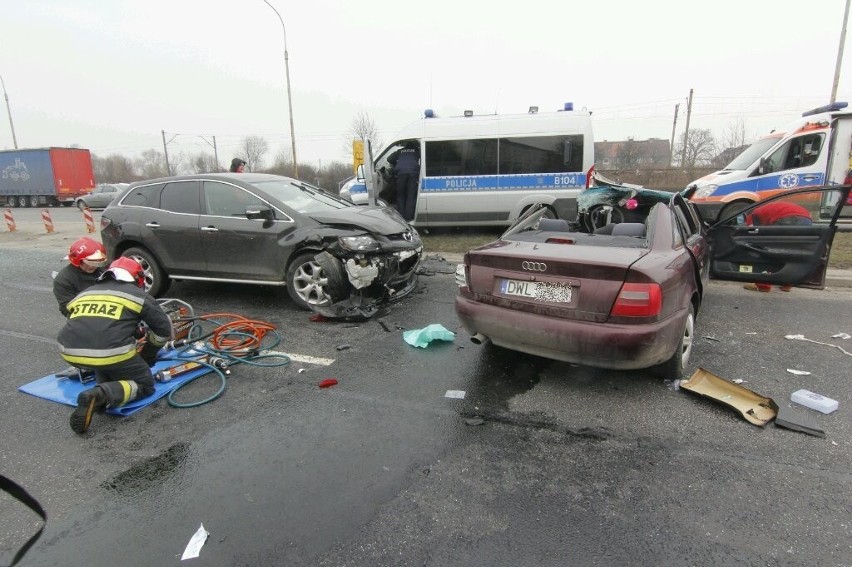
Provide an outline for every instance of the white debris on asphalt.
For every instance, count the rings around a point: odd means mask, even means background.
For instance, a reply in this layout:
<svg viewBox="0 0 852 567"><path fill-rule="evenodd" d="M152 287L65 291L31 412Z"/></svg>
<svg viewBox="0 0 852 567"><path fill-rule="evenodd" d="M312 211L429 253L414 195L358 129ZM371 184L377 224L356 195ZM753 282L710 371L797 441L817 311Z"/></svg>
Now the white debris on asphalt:
<svg viewBox="0 0 852 567"><path fill-rule="evenodd" d="M199 556L201 549L209 536L209 532L206 531L202 523L196 532L194 533L181 557L182 561L187 559L196 558Z"/></svg>
<svg viewBox="0 0 852 567"><path fill-rule="evenodd" d="M841 347L837 345L821 342L820 342L805 338L804 335L799 334L797 335L785 335L786 339L796 340L800 340L813 343L831 347L839 350L848 356L852 356L852 352L847 351Z"/></svg>
<svg viewBox="0 0 852 567"><path fill-rule="evenodd" d="M852 335L846 334L848 333L841 332L831 336L833 337L831 338L838 338L846 340L852 338Z"/></svg>
<svg viewBox="0 0 852 567"><path fill-rule="evenodd" d="M811 375L811 373L812 372L793 369L788 368L787 371L788 372L795 375L802 376Z"/></svg>
<svg viewBox="0 0 852 567"><path fill-rule="evenodd" d="M447 398L460 399L464 399L466 393L465 391L457 390L447 390L445 394L446 399Z"/></svg>

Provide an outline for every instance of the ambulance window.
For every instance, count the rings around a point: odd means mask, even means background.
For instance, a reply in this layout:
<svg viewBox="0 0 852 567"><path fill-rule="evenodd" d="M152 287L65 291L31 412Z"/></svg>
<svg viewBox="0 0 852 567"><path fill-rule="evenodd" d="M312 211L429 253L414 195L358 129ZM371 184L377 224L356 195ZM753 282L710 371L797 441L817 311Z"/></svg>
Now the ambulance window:
<svg viewBox="0 0 852 567"><path fill-rule="evenodd" d="M824 138L824 134L816 134L805 137L803 140L803 157L801 166L804 167L812 165L818 160L823 143Z"/></svg>

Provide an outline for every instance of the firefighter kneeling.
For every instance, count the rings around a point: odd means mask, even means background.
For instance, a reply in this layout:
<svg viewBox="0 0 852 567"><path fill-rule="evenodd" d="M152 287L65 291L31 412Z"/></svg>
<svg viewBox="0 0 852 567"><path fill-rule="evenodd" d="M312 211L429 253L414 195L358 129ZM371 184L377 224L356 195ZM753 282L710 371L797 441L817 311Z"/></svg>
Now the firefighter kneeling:
<svg viewBox="0 0 852 567"><path fill-rule="evenodd" d="M68 303L68 320L58 337L61 356L74 367L94 369L98 385L80 393L77 402L78 406L70 417L70 427L78 434L86 433L90 425L95 410L120 406L138 398L146 397L154 393L154 380L149 366L154 364L158 351L172 335L172 322L156 301L144 291L144 273L142 268L133 258L121 257L111 263L98 282L79 294ZM147 341L138 353L135 335L140 321L148 326Z"/></svg>

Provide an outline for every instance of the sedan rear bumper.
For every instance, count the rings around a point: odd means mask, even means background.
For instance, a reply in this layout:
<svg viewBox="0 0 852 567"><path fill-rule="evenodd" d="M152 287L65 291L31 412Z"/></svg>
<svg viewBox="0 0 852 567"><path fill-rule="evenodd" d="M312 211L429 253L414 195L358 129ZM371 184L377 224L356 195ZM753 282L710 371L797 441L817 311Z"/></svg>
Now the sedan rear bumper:
<svg viewBox="0 0 852 567"><path fill-rule="evenodd" d="M681 310L671 317L659 322L633 325L584 322L507 309L474 301L460 294L455 299L456 312L465 329L472 334L479 333L489 338L495 345L539 356L589 366L621 370L647 368L668 360L681 343L683 327L687 311Z"/></svg>

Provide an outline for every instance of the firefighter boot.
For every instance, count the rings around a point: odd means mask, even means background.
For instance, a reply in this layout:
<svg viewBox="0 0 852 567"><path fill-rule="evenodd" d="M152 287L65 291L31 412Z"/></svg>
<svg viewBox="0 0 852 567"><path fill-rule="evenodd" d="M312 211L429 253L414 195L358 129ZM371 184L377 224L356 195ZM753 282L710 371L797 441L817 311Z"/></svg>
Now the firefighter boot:
<svg viewBox="0 0 852 567"><path fill-rule="evenodd" d="M106 405L106 397L104 392L100 385L99 385L79 393L77 401L77 407L71 415L70 420L70 426L75 433L82 434L89 429L94 412Z"/></svg>

